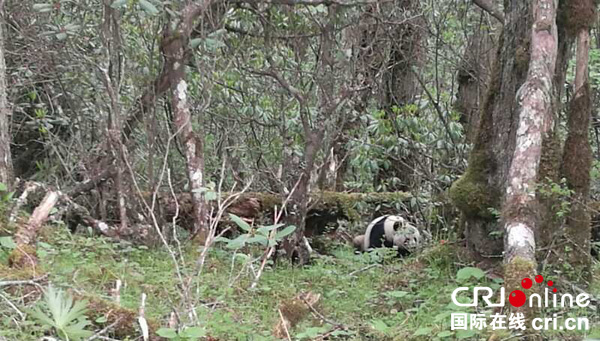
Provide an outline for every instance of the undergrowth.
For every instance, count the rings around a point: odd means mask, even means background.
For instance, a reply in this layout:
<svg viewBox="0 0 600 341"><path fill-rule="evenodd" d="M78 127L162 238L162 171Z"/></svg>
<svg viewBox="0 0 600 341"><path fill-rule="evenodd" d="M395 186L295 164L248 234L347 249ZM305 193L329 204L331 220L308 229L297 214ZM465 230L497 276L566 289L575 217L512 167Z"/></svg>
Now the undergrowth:
<svg viewBox="0 0 600 341"><path fill-rule="evenodd" d="M470 312L451 303L451 293L458 286L485 286L498 287L503 283L492 271L475 273L459 279L456 274L472 265L462 258L460 248L452 243L437 243L418 254L402 260L388 259L382 262L373 260L371 254L355 255L349 247L339 247L329 255L316 258L312 265L301 268L282 263L266 271L255 289L249 289L253 278L245 273L238 277L242 262L229 251L215 248L211 251L194 295L201 298L202 305L195 307L203 329L212 340L273 340L273 328L279 321L278 306L302 292L311 292L321 295L317 308L321 316L311 314L290 331L291 340L306 340L327 334L330 340L416 340L461 339L485 340L491 337L491 330L454 332L450 330L450 314L459 311ZM172 260L165 251L102 238L71 234L65 228L54 227L38 243L38 253L43 270L48 273L51 284L72 293L76 297L95 297L111 300L110 292L118 279L123 281L120 297L120 306L137 312L143 292L147 295L145 315L165 327L173 308L181 298ZM24 316L25 308L40 298L29 297L24 285L0 292L0 335L7 340L38 340L46 332L34 319L20 316L15 309L19 309ZM86 316L100 329L108 323L99 311L90 310ZM199 251L190 246L183 250L187 264L193 264ZM565 340L565 334L548 334L549 339ZM600 335L600 331L594 325L590 335ZM497 333L498 340L511 335ZM0 256L2 262L7 262L4 251ZM130 337L135 340L139 333Z"/></svg>

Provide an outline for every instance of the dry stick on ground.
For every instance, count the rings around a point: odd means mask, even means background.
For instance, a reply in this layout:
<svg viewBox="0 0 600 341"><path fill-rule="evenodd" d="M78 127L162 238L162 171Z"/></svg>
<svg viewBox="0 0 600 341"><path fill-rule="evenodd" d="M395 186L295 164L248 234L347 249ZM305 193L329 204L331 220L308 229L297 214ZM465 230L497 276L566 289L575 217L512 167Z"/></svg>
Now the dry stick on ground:
<svg viewBox="0 0 600 341"><path fill-rule="evenodd" d="M279 310L278 308L278 312L282 323L282 325L284 329L288 340L291 341L291 338L287 327L287 323L286 320L283 315L280 308Z"/></svg>
<svg viewBox="0 0 600 341"><path fill-rule="evenodd" d="M26 316L26 315L19 310L8 298L1 294L0 293L0 298L1 298L6 301L9 306L14 310L15 310L20 317L22 321L24 321Z"/></svg>
<svg viewBox="0 0 600 341"><path fill-rule="evenodd" d="M355 270L348 274L348 276L352 276L356 274L370 269L375 267L379 267L382 265L380 264L372 264L367 266L366 266L360 269Z"/></svg>
<svg viewBox="0 0 600 341"><path fill-rule="evenodd" d="M15 236L15 242L19 245L26 245L31 243L36 236L39 230L46 220L50 212L54 207L62 194L58 191L49 191L43 199L39 206L36 207L27 224L18 230Z"/></svg>
<svg viewBox="0 0 600 341"><path fill-rule="evenodd" d="M121 316L112 323L96 333L87 339L87 341L91 341L97 339L99 339L101 336L103 334L110 330L114 327L119 323L120 323L123 318L122 316Z"/></svg>
<svg viewBox="0 0 600 341"><path fill-rule="evenodd" d="M25 185L25 188L22 194L20 195L11 211L9 218L9 222L15 222L20 209L25 203L27 200L28 194L33 191L37 189L40 185L37 183L28 181Z"/></svg>
<svg viewBox="0 0 600 341"><path fill-rule="evenodd" d="M5 286L26 285L31 285L36 286L40 288L42 288L40 284L38 282L44 281L48 276L48 274L29 280L22 280L4 281L0 281L0 287Z"/></svg>
<svg viewBox="0 0 600 341"><path fill-rule="evenodd" d="M306 299L302 298L302 300L307 306L313 315L315 316L322 321L331 325L335 328L344 329L348 329L339 323L331 320L327 318L315 309L311 303L306 300Z"/></svg>

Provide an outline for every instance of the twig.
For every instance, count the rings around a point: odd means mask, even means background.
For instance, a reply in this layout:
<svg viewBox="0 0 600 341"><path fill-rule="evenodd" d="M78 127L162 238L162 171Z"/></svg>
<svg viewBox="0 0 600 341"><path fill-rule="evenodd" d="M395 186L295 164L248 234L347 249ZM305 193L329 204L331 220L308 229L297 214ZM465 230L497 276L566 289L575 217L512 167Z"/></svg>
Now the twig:
<svg viewBox="0 0 600 341"><path fill-rule="evenodd" d="M0 293L0 297L6 301L8 305L16 311L19 315L22 321L23 320L24 322L25 318L25 314L22 313L8 298L1 294Z"/></svg>
<svg viewBox="0 0 600 341"><path fill-rule="evenodd" d="M24 280L4 281L0 281L0 286L22 285L32 285L40 287L42 286L36 282L40 282L44 280L48 277L48 273L44 275L30 280Z"/></svg>
<svg viewBox="0 0 600 341"><path fill-rule="evenodd" d="M335 327L337 327L344 328L342 324L338 323L327 318L315 309L306 299L302 298L303 303L304 302L311 312L313 314L319 319L322 321L327 323Z"/></svg>
<svg viewBox="0 0 600 341"><path fill-rule="evenodd" d="M373 264L369 265L360 269L353 271L352 272L348 274L348 276L352 276L356 274L370 269L375 267L379 267L382 265L378 264Z"/></svg>
<svg viewBox="0 0 600 341"><path fill-rule="evenodd" d="M254 280L249 288L255 288L259 280L266 265L267 260L271 257L272 254L275 250L275 246L268 247L263 255L262 261ZM276 206L275 209L274 220L274 224L277 224L279 221L286 205L291 198L301 180L303 175L301 175L288 195L284 201L280 210L278 212ZM275 230L271 230L270 238L274 238L275 234Z"/></svg>
<svg viewBox="0 0 600 341"><path fill-rule="evenodd" d="M124 317L120 317L112 323L96 333L87 339L87 341L95 340L96 339L100 338L100 336L108 331L118 324L123 318Z"/></svg>
<svg viewBox="0 0 600 341"><path fill-rule="evenodd" d="M280 309L278 309L278 313L279 313L282 324L283 327L286 333L286 334L288 341L291 341L291 338L287 327L285 318L284 318L282 313Z"/></svg>

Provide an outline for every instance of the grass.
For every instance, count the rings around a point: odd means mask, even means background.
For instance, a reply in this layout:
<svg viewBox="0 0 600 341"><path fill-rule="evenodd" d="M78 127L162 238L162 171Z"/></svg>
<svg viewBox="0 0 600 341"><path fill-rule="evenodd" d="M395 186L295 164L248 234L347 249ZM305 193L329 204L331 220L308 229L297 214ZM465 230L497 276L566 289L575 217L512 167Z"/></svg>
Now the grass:
<svg viewBox="0 0 600 341"><path fill-rule="evenodd" d="M196 280L193 296L203 303L195 308L202 325L213 340L274 340L272 333L280 318L277 310L301 292L310 292L322 295L316 307L328 323L310 314L290 331L291 338L298 340L309 339L331 332L330 340L415 340L462 339L487 340L493 333L489 330L478 333L450 331L450 313L464 310L451 303L451 293L458 285L501 286L499 282L485 276L479 279L473 277L461 283L457 281L457 272L470 264L462 256L459 248L448 243L432 246L417 255L403 260L387 259L382 262L374 261L371 254L355 255L349 247L341 245L332 250L330 255L320 257L310 266L300 268L282 262L275 268L267 268L256 289L249 289L253 277L249 269L241 273L242 257L233 257L233 252L215 248L211 250L203 272ZM165 327L173 309L178 306L181 298L175 269L170 255L160 248L137 247L125 242L118 243L104 238L73 235L61 227L53 227L37 245L42 267L49 275L50 282L71 292L78 297L98 297L110 300L110 291L118 278L124 282L121 292L121 306L137 312L143 292L147 295L145 315ZM29 319L21 320L12 308L0 297L0 335L9 340L38 340L45 331ZM0 293L20 309L36 300L27 296L27 287L10 288ZM182 269L185 273L193 272L193 264L199 253L193 246L187 246L183 256L189 266ZM101 327L110 323L93 311L87 316ZM550 339L563 340L568 338L566 333L551 333L546 336ZM592 335L600 335L599 327L593 326ZM496 333L497 341L511 334ZM0 261L6 262L5 250L0 253ZM184 312L180 317L183 322L188 321ZM340 324L343 328L334 329L333 324ZM131 335L131 341L141 334Z"/></svg>

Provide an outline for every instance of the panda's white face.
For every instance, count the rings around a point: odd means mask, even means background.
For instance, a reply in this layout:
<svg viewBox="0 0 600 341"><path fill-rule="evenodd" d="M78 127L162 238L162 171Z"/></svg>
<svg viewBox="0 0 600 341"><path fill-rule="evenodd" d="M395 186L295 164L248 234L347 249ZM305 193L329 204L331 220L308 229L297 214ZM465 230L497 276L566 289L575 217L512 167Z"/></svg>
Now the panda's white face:
<svg viewBox="0 0 600 341"><path fill-rule="evenodd" d="M409 250L417 248L421 242L421 234L417 228L407 223L405 223L396 233L394 240L394 246L401 246Z"/></svg>

